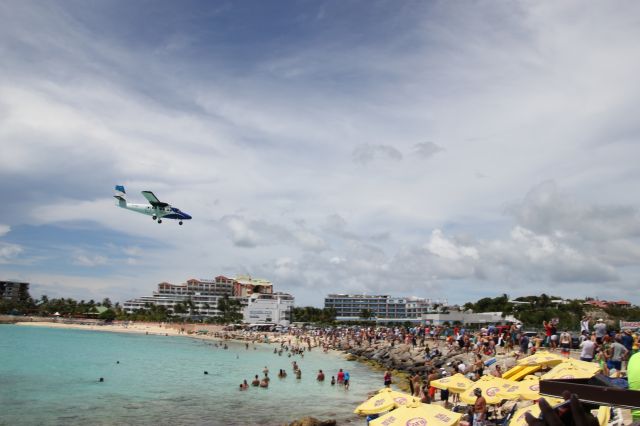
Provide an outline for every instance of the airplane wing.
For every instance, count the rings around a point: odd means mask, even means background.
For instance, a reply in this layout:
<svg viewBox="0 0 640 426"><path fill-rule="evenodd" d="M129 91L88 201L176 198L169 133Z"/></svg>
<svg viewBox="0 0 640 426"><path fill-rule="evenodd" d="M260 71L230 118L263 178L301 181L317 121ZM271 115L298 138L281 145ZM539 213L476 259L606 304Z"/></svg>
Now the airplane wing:
<svg viewBox="0 0 640 426"><path fill-rule="evenodd" d="M150 191L142 191L142 195L146 198L153 207L159 207L161 208L169 206L169 205L170 204L159 201L157 197Z"/></svg>

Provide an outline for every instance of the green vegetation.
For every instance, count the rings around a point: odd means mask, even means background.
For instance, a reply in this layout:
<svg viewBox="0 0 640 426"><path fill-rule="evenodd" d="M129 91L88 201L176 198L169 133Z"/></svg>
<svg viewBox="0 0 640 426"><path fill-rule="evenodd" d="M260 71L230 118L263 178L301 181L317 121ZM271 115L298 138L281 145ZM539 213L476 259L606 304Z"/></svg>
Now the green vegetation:
<svg viewBox="0 0 640 426"><path fill-rule="evenodd" d="M317 308L308 306L306 307L294 307L292 313L292 322L316 323L323 324L335 324L336 312L334 308Z"/></svg>
<svg viewBox="0 0 640 426"><path fill-rule="evenodd" d="M609 317L617 320L632 321L640 321L640 307L636 306L630 307L626 307L610 306L612 307L605 308L603 312L606 312Z"/></svg>
<svg viewBox="0 0 640 426"><path fill-rule="evenodd" d="M225 323L233 323L242 322L243 318L243 315L240 311L241 306L239 301L235 299L231 299L226 295L218 300L218 304L217 308L221 314L216 322Z"/></svg>
<svg viewBox="0 0 640 426"><path fill-rule="evenodd" d="M35 301L26 291L17 301L0 300L0 314L39 316L45 317L58 316L62 318L94 318L106 321L122 320L145 321L149 322L196 321L200 322L198 310L193 301L189 299L174 305L172 310L149 303L145 304L144 308L130 314L126 313L118 303L113 304L108 297L101 302L90 301L77 301L71 298L50 298L45 295ZM241 322L243 318L239 301L225 297L219 300L218 309L221 313L220 317L207 319L208 322L225 323Z"/></svg>
<svg viewBox="0 0 640 426"><path fill-rule="evenodd" d="M513 300L513 301L522 303L512 303L506 293L494 298L484 298L479 300L475 303L468 303L464 305L464 309L471 309L475 312L491 312L502 311L504 315L514 315L517 319L523 323L525 327L538 329L542 327L542 322L556 318L559 320L558 325L558 329L575 329L579 324L580 320L584 314L584 306L582 300L572 300L567 303L559 302L563 298L543 294L539 296L531 296L519 297Z"/></svg>
<svg viewBox="0 0 640 426"><path fill-rule="evenodd" d="M594 309L584 304L585 300L579 299L570 300L544 294L537 296L528 296L515 298L511 302L507 294L492 298L483 298L474 303L466 303L463 309L470 309L474 312L491 312L502 311L504 315L513 315L528 328L538 329L542 327L542 322L557 318L559 330L565 329L574 330L578 328L581 318L585 315L589 315ZM622 320L637 321L640 317L640 307L609 307L604 310L610 321L616 321ZM594 314L599 315L597 310Z"/></svg>
<svg viewBox="0 0 640 426"><path fill-rule="evenodd" d="M369 309L362 309L360 314L360 318L361 318L366 321L367 321L374 317L375 315L373 311Z"/></svg>

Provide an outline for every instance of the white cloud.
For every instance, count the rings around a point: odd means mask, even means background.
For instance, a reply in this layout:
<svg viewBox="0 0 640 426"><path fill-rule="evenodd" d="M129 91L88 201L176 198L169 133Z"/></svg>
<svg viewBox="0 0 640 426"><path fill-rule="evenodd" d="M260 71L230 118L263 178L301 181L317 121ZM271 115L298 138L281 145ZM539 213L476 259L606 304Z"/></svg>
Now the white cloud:
<svg viewBox="0 0 640 426"><path fill-rule="evenodd" d="M100 255L94 255L82 252L79 252L74 255L72 260L73 264L85 267L93 267L105 265L107 264L109 260L107 257Z"/></svg>
<svg viewBox="0 0 640 426"><path fill-rule="evenodd" d="M437 229L432 232L430 241L424 247L433 255L447 259L454 260L458 260L464 257L468 257L474 260L478 260L478 252L476 248L468 246L459 246L444 237L442 231Z"/></svg>
<svg viewBox="0 0 640 426"><path fill-rule="evenodd" d="M309 250L320 251L324 250L327 246L325 240L314 233L307 230L302 229L293 231L294 236L300 245L304 248Z"/></svg>
<svg viewBox="0 0 640 426"><path fill-rule="evenodd" d="M13 263L24 250L20 245L8 243L0 242L0 264Z"/></svg>
<svg viewBox="0 0 640 426"><path fill-rule="evenodd" d="M11 228L10 226L6 225L0 224L0 237L2 237L6 235L6 234L10 232Z"/></svg>

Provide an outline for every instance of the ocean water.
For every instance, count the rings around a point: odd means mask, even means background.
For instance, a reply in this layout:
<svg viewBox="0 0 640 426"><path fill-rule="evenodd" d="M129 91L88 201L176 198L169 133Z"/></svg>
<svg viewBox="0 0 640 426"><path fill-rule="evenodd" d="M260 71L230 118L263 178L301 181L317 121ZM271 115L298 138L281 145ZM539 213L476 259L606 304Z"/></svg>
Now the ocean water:
<svg viewBox="0 0 640 426"><path fill-rule="evenodd" d="M258 344L246 351L244 343L228 343L229 350L215 347L213 341L202 341L185 337L173 337L0 325L0 425L277 425L308 415L320 418L336 418L341 425L351 418L353 409L366 398L367 393L381 387L382 375L359 363L344 361L340 355L324 354L317 348L303 357L272 354L275 346ZM255 374L261 375L265 365L269 368L271 381L268 389L250 387L248 391L239 391L238 387L244 378L250 383ZM351 388L347 390L340 386L331 386L329 381L341 367L351 373ZM302 380L295 380L291 365L292 360L296 360L302 371ZM318 369L325 371L326 381L320 384L315 379ZM288 372L287 379L277 379L277 373L281 367ZM365 424L357 419L354 424Z"/></svg>

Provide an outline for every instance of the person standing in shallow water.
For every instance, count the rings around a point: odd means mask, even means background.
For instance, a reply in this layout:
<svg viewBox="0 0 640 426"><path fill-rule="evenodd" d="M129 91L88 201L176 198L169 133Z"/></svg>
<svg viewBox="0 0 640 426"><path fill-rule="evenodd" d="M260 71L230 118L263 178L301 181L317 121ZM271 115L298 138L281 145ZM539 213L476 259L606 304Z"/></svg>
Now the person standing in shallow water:
<svg viewBox="0 0 640 426"><path fill-rule="evenodd" d="M317 377L317 381L319 381L321 382L325 380L325 376L322 370L319 370Z"/></svg>
<svg viewBox="0 0 640 426"><path fill-rule="evenodd" d="M384 386L388 388L389 388L391 384L392 378L390 371L386 370L388 371L385 371L383 381L384 379Z"/></svg>

